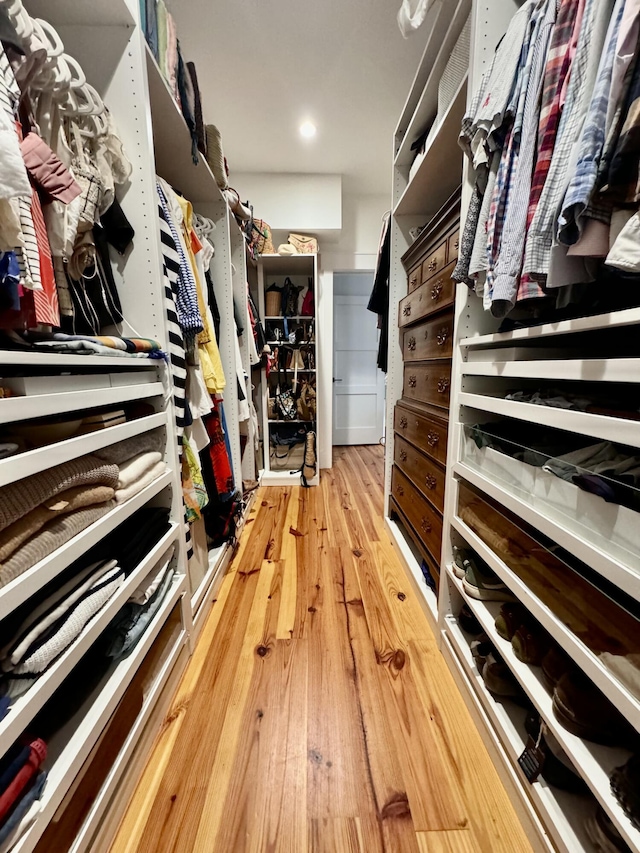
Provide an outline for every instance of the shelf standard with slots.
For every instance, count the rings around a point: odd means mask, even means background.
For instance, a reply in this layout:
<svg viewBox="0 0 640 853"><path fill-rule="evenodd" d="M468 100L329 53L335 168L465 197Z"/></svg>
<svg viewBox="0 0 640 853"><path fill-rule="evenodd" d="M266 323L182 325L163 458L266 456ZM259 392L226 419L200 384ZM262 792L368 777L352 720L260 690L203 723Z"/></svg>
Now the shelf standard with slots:
<svg viewBox="0 0 640 853"><path fill-rule="evenodd" d="M417 170L407 185L394 210L394 216L415 215L425 214L425 199L429 198L434 214L440 206L456 189L460 183L460 174L449 168L451 151L458 149L461 169L462 153L458 146L458 135L466 104L467 86L467 77L465 77L447 111L441 118L423 155Z"/></svg>
<svg viewBox="0 0 640 853"><path fill-rule="evenodd" d="M53 467L140 434L167 425L167 414L162 412L104 429L71 438L19 453L0 461L0 487Z"/></svg>
<svg viewBox="0 0 640 853"><path fill-rule="evenodd" d="M640 421L578 411L562 409L467 392L462 392L457 396L460 405L479 410L580 434L607 441L636 447L639 443Z"/></svg>
<svg viewBox="0 0 640 853"><path fill-rule="evenodd" d="M149 383L66 392L60 392L7 398L0 401L0 424L39 418L87 409L109 406L163 395L164 391L161 381Z"/></svg>
<svg viewBox="0 0 640 853"><path fill-rule="evenodd" d="M531 701L547 724L551 732L579 772L628 844L635 850L640 849L640 832L634 828L610 789L609 779L614 769L626 763L631 753L623 749L601 746L582 739L572 734L556 721L552 707L552 698L545 688L540 668L530 666L519 661L514 652L511 642L500 637L495 628L495 620L500 611L500 602L479 601L467 595L461 582L447 565L448 577L470 608Z"/></svg>
<svg viewBox="0 0 640 853"><path fill-rule="evenodd" d="M80 660L123 606L140 582L168 550L178 536L179 524L172 523L169 529L127 578L105 605L85 626L80 634L72 643L35 682L32 686L11 705L6 715L0 722L0 757L4 755Z"/></svg>
<svg viewBox="0 0 640 853"><path fill-rule="evenodd" d="M499 332L468 337L461 339L460 346L464 348L472 348L518 341L578 333L580 332L618 328L640 324L640 307L636 307L603 314L560 321L531 326L507 332Z"/></svg>
<svg viewBox="0 0 640 853"><path fill-rule="evenodd" d="M172 474L168 471L124 503L115 506L112 510L82 531L76 536L0 589L0 620L4 619L7 615L69 566L135 512L172 483Z"/></svg>
<svg viewBox="0 0 640 853"><path fill-rule="evenodd" d="M463 463L456 463L453 467L453 474L467 481L532 526L611 582L633 597L637 596L640 574L631 567L626 565L603 549L572 530L566 528L551 516L546 514L535 506L523 500L500 485L498 481L489 478Z"/></svg>
<svg viewBox="0 0 640 853"><path fill-rule="evenodd" d="M454 516L452 525L468 544L491 568L533 616L599 688L608 696L618 709L636 728L640 729L640 699L632 695L626 687L600 662L598 658L527 586L486 544L460 517Z"/></svg>
<svg viewBox="0 0 640 853"><path fill-rule="evenodd" d="M528 736L524 727L525 711L511 702L497 703L487 691L482 678L475 668L467 638L455 620L449 617L445 621L443 636L460 676L469 687L470 697L487 726L488 730L496 733L492 743L501 753L511 776L521 791L521 796L533 805L534 810L530 817L538 826L538 831L542 838L549 833L554 841L546 846L550 853L555 853L558 849L564 853L593 853L593 848L585 829L585 820L594 814L596 805L589 798L565 792L547 785L542 778L531 784L526 780L517 762L527 743ZM536 812L542 815L545 820L545 828L539 825Z"/></svg>
<svg viewBox="0 0 640 853"><path fill-rule="evenodd" d="M61 748L51 767L41 802L41 809L34 823L13 849L11 853L31 853L63 801L75 778L87 759L110 718L114 712L146 655L176 604L186 592L186 577L178 574L159 610L131 654L117 662L96 691L90 706L85 713L79 712L77 716L81 718L70 733L67 741ZM182 645L188 640L184 629L176 643Z"/></svg>

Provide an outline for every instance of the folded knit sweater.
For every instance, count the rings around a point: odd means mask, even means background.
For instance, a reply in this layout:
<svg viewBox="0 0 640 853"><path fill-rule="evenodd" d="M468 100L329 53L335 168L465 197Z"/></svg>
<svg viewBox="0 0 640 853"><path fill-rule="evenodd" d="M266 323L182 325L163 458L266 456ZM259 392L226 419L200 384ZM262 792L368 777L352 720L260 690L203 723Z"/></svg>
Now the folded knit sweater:
<svg viewBox="0 0 640 853"><path fill-rule="evenodd" d="M32 537L43 527L57 517L71 513L88 506L93 506L105 503L114 497L114 489L108 486L96 485L70 489L48 500L0 532L0 564L7 559L26 541Z"/></svg>
<svg viewBox="0 0 640 853"><path fill-rule="evenodd" d="M164 461L160 460L150 467L146 469L138 478L131 481L128 486L116 490L115 497L116 503L122 503L137 494L159 477L166 471L167 467Z"/></svg>
<svg viewBox="0 0 640 853"><path fill-rule="evenodd" d="M106 462L120 465L133 457L146 452L152 451L161 452L165 444L165 438L163 430L154 430L154 431L142 433L96 451L95 455Z"/></svg>
<svg viewBox="0 0 640 853"><path fill-rule="evenodd" d="M72 488L93 485L104 485L116 489L119 473L116 465L107 463L92 455L86 455L25 478L0 489L0 532L52 497Z"/></svg>
<svg viewBox="0 0 640 853"><path fill-rule="evenodd" d="M163 459L159 451L148 451L137 455L119 465L119 474L117 490L128 488L135 483L159 462Z"/></svg>
<svg viewBox="0 0 640 853"><path fill-rule="evenodd" d="M80 510L57 519L44 527L32 538L15 551L7 561L0 565L0 589L39 562L107 513L113 508L113 502L110 501L104 504Z"/></svg>

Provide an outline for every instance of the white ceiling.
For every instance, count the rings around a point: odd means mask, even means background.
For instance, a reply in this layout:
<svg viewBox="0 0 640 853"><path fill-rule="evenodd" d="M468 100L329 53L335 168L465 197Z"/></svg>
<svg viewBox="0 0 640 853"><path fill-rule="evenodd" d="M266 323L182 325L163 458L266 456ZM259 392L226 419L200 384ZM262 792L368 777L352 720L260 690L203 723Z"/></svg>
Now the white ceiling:
<svg viewBox="0 0 640 853"><path fill-rule="evenodd" d="M196 63L206 121L219 126L230 169L236 172L342 173L346 192L358 193L391 193L392 136L426 40L424 29L405 42L395 22L400 0L174 0L169 5L176 19L183 55ZM308 142L298 135L298 126L307 118L318 126L317 138Z"/></svg>

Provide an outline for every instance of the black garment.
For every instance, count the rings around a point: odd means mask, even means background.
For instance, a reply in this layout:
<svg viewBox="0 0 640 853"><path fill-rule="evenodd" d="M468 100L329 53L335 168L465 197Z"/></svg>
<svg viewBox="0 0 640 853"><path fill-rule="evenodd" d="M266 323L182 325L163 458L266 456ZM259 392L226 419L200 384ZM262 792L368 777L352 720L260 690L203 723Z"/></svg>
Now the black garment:
<svg viewBox="0 0 640 853"><path fill-rule="evenodd" d="M367 308L378 315L379 319L380 337L377 364L379 368L385 372L387 371L388 348L389 298L390 256L391 225L388 219L381 249L379 253L373 288Z"/></svg>
<svg viewBox="0 0 640 853"><path fill-rule="evenodd" d="M25 55L21 40L14 25L9 16L4 6L0 7L0 41L5 48L9 47L17 54L21 56Z"/></svg>
<svg viewBox="0 0 640 853"><path fill-rule="evenodd" d="M215 332L217 341L220 341L220 332L221 318L215 294L212 277L208 269L205 273L205 275L207 286L210 310L213 318Z"/></svg>
<svg viewBox="0 0 640 853"><path fill-rule="evenodd" d="M192 159L195 166L199 163L198 147L198 139L196 130L195 111L195 97L191 79L181 53L180 44L178 41L177 46L178 57L177 74L177 81L180 100L181 111L190 133L192 142Z"/></svg>
<svg viewBox="0 0 640 853"><path fill-rule="evenodd" d="M249 303L255 324L254 330L256 338L256 348L259 354L262 354L267 343L267 339L264 328L259 316L259 311L251 294L249 291L248 296Z"/></svg>
<svg viewBox="0 0 640 853"><path fill-rule="evenodd" d="M207 153L206 134L203 118L201 95L198 82L195 64L187 61L186 66L190 77L193 90L194 100L194 118L198 149L206 157Z"/></svg>

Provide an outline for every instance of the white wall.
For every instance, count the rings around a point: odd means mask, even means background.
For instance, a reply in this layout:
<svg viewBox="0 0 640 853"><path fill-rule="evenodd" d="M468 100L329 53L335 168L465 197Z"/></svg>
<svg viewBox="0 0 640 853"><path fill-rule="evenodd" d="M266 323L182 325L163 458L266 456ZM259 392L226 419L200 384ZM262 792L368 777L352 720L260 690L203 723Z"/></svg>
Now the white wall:
<svg viewBox="0 0 640 853"><path fill-rule="evenodd" d="M370 270L375 268L383 216L390 206L390 199L384 195L355 195L345 194L343 198L342 213L342 231L337 242L327 241L320 243L322 269L330 269L335 271Z"/></svg>
<svg viewBox="0 0 640 853"><path fill-rule="evenodd" d="M338 232L342 227L342 179L341 175L325 174L240 173L231 176L231 183L239 193L242 200L249 199L254 209L255 216L266 221L274 231L292 231L316 233L324 231Z"/></svg>
<svg viewBox="0 0 640 853"><path fill-rule="evenodd" d="M333 278L334 284L333 292L335 296L369 296L373 286L373 280L374 274L372 270L367 271L360 271L335 273Z"/></svg>

